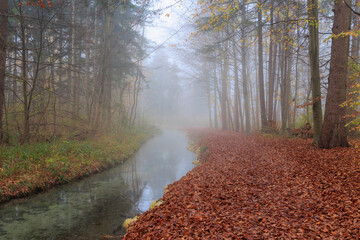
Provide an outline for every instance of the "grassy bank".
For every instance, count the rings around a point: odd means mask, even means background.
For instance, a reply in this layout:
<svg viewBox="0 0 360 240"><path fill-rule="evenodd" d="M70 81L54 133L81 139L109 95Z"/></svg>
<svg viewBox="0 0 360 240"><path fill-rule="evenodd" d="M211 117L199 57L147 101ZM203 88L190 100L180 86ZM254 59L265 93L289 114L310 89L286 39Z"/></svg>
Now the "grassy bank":
<svg viewBox="0 0 360 240"><path fill-rule="evenodd" d="M4 202L13 198L25 196L48 188L54 185L66 183L72 180L80 178L113 166L124 161L128 158L140 147L142 143L152 135L155 131L147 130L127 130L117 134L98 137L82 141L58 141L51 143L40 143L24 145L10 146L0 146L0 202Z"/></svg>

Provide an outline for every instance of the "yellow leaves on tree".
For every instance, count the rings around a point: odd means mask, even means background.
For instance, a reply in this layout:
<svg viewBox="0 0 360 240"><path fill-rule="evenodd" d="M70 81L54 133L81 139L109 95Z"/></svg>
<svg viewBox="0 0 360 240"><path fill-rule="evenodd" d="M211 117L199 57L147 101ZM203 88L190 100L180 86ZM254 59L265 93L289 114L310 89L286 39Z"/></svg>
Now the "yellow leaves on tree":
<svg viewBox="0 0 360 240"><path fill-rule="evenodd" d="M359 63L355 60L351 60L353 61L349 61L349 74L348 76L350 84L349 90L347 96L347 100L342 104L340 105L343 107L347 107L349 110L345 116L344 117L347 121L346 127L347 127L349 131L353 131L360 130L360 114L359 110L360 102L360 81L359 83L360 75L360 67Z"/></svg>

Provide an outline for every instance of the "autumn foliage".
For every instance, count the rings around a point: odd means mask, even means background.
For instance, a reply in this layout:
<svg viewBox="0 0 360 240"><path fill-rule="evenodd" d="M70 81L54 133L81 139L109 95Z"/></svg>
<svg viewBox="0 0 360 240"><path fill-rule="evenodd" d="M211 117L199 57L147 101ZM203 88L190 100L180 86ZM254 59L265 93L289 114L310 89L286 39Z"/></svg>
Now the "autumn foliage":
<svg viewBox="0 0 360 240"><path fill-rule="evenodd" d="M30 0L28 1L21 2L17 5L22 6L26 6L24 5L31 6L38 6L42 8L45 8L47 3L47 6L52 7L52 1L50 0L46 1L42 0Z"/></svg>
<svg viewBox="0 0 360 240"><path fill-rule="evenodd" d="M180 180L170 185L163 197L163 204L139 216L138 220L132 226L123 239L284 239L360 239L360 163L358 150L354 148L337 148L329 150L319 149L301 139L268 138L260 136L246 136L228 131L219 131L191 130L190 135L199 145L207 147L207 158L205 162L191 171Z"/></svg>

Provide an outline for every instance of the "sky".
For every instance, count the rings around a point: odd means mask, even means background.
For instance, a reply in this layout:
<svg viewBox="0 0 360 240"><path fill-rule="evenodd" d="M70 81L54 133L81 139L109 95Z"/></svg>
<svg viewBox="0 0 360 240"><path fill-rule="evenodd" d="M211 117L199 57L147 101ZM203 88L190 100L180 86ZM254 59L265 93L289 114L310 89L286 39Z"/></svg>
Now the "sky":
<svg viewBox="0 0 360 240"><path fill-rule="evenodd" d="M155 3L153 10L162 10L155 15L152 23L148 25L145 31L146 37L158 45L164 44L163 47L167 47L170 45L177 44L185 41L186 35L186 25L190 24L191 8L194 6L195 0L162 0Z"/></svg>

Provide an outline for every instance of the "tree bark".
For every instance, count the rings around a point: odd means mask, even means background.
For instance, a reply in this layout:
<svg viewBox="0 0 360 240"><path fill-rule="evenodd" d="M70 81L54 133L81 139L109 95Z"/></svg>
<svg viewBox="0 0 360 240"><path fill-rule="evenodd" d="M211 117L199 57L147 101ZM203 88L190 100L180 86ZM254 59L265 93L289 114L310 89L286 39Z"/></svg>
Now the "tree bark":
<svg viewBox="0 0 360 240"><path fill-rule="evenodd" d="M89 120L90 113L91 115L90 106L91 91L90 72L90 32L91 34L90 25L90 16L91 4L89 0L87 3L88 4L86 12L86 23L85 30L86 28L85 45L85 95L86 107L85 111L88 118Z"/></svg>
<svg viewBox="0 0 360 240"><path fill-rule="evenodd" d="M269 67L268 76L269 80L268 99L268 119L269 121L273 119L273 115L274 87L275 76L274 74L276 63L277 46L276 42L274 45L274 36L275 38L273 24L274 20L273 15L273 8L274 0L271 1L270 20L270 25L271 23L270 32L270 36L269 57Z"/></svg>
<svg viewBox="0 0 360 240"><path fill-rule="evenodd" d="M78 81L80 79L76 79L76 71L77 71L75 63L76 57L75 41L77 40L75 39L76 33L76 4L75 0L72 0L71 4L72 8L72 19L71 38L71 73L72 93L72 101L73 115L77 115L78 108L77 101L77 95L78 89L77 91Z"/></svg>
<svg viewBox="0 0 360 240"><path fill-rule="evenodd" d="M258 77L259 83L259 87L260 109L261 123L261 127L263 128L268 125L267 124L266 116L265 101L264 83L263 64L263 45L262 40L263 42L262 33L262 12L261 8L262 6L261 1L258 1L258 7L259 5L258 14L258 54L259 60L258 58L259 64L259 79Z"/></svg>
<svg viewBox="0 0 360 240"><path fill-rule="evenodd" d="M7 28L7 23L8 19L7 15L8 7L8 2L3 0L0 4L0 58L0 142L3 141L4 136L3 123L3 115L5 103L5 88L6 68L6 50Z"/></svg>
<svg viewBox="0 0 360 240"><path fill-rule="evenodd" d="M318 20L318 0L308 0L308 8L309 30L309 47L310 65L311 79L312 93L313 103L312 107L313 113L313 124L314 134L313 143L316 144L318 143L321 132L322 122L322 117L321 94L320 82L319 59L319 53Z"/></svg>
<svg viewBox="0 0 360 240"><path fill-rule="evenodd" d="M241 54L241 62L242 66L241 73L243 84L244 105L245 117L245 131L246 133L250 133L251 128L250 123L250 111L249 106L250 108L249 97L248 87L247 70L247 56L245 42L246 36L245 29L246 15L246 11L245 6L243 6L241 12L241 19L242 23L240 31L241 37L241 50L240 48Z"/></svg>
<svg viewBox="0 0 360 240"><path fill-rule="evenodd" d="M20 21L21 41L21 62L22 68L21 66L22 76L22 87L24 115L24 130L22 140L22 142L26 142L29 140L30 136L30 107L28 95L28 84L27 53L26 45L27 37L25 32L26 28L24 20L24 16L22 16L21 7L20 9L20 13L21 17Z"/></svg>
<svg viewBox="0 0 360 240"><path fill-rule="evenodd" d="M352 36L351 49L351 56L353 61L358 61L359 59L359 36ZM353 14L353 21L354 29L352 30L359 30L359 16ZM355 0L355 1L354 5L357 12L359 9L360 0Z"/></svg>
<svg viewBox="0 0 360 240"><path fill-rule="evenodd" d="M214 84L214 127L215 129L218 128L218 120L217 111L218 113L217 108L217 87L218 83L217 78L217 74L216 57L213 62L214 72L214 78L213 76Z"/></svg>
<svg viewBox="0 0 360 240"><path fill-rule="evenodd" d="M292 128L295 128L296 124L297 105L298 92L299 78L299 60L300 56L299 55L300 51L300 47L298 47L296 54L295 72L295 91L293 100L294 104L293 109L293 115L292 119L293 123L292 124Z"/></svg>
<svg viewBox="0 0 360 240"><path fill-rule="evenodd" d="M347 147L350 146L347 139L347 133L345 127L345 120L344 116L346 113L346 108L340 106L346 99L347 72L347 68L349 49L349 36L339 36L341 37L332 38L331 55L329 82L325 111L324 121L318 145L322 148ZM335 1L334 12L334 19L332 33L336 35L350 30L350 10L343 1Z"/></svg>
<svg viewBox="0 0 360 240"><path fill-rule="evenodd" d="M281 100L280 98L281 114L281 129L283 133L286 131L287 126L287 122L286 115L287 117L286 108L286 103L285 99L287 99L285 90L286 88L286 57L287 59L286 53L287 51L285 50L286 46L283 46L282 49L281 53L282 55L280 64L281 68L280 87L280 94Z"/></svg>
<svg viewBox="0 0 360 240"><path fill-rule="evenodd" d="M237 62L236 49L235 42L233 42L233 50L234 68L234 109L234 119L235 131L238 132L239 132L240 128L239 115L239 84L238 69Z"/></svg>
<svg viewBox="0 0 360 240"><path fill-rule="evenodd" d="M224 66L222 70L221 86L221 118L222 128L223 130L227 130L228 129L227 114L227 89L228 74L229 66L228 57L228 53L227 44L225 44L224 55Z"/></svg>
<svg viewBox="0 0 360 240"><path fill-rule="evenodd" d="M289 103L291 95L291 77L290 79L292 62L291 59L291 45L287 42L286 41L283 47L283 53L284 55L282 61L281 93L281 112L282 130L283 134L286 131L289 126L289 122L290 118L289 115L290 111L289 107L290 105ZM288 34L288 26L289 25L285 24L285 38L290 38ZM287 17L288 13L286 13Z"/></svg>
<svg viewBox="0 0 360 240"><path fill-rule="evenodd" d="M210 78L207 77L205 80L206 81L207 95L207 99L208 111L209 123L209 127L211 128L213 127L212 120L211 103L211 95L210 82Z"/></svg>

